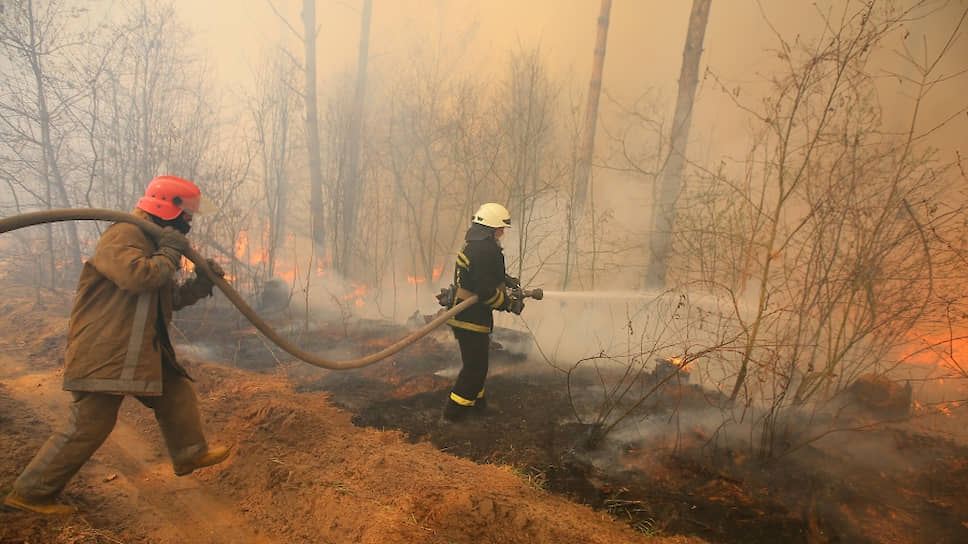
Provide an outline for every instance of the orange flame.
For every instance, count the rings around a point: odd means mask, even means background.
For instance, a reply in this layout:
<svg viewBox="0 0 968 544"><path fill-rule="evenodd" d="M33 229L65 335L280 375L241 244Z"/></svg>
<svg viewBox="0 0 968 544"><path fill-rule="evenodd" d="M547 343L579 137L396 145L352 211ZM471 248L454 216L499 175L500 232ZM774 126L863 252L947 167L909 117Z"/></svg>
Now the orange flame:
<svg viewBox="0 0 968 544"><path fill-rule="evenodd" d="M235 256L240 260L244 260L245 255L248 249L248 244L249 244L247 231L243 230L240 230L236 237L235 244Z"/></svg>
<svg viewBox="0 0 968 544"><path fill-rule="evenodd" d="M367 286L364 284L359 284L350 294L344 295L343 299L347 301L352 300L357 307L361 307L365 304L364 300L367 290Z"/></svg>
<svg viewBox="0 0 968 544"><path fill-rule="evenodd" d="M411 284L419 284L426 283L427 279L425 277L408 275L407 278L407 282ZM432 269L431 280L436 281L440 276L443 268L439 266Z"/></svg>
<svg viewBox="0 0 968 544"><path fill-rule="evenodd" d="M910 363L932 365L936 365L956 370L963 369L968 361L968 337L956 333L948 334L922 334L915 331L908 335L911 341L901 354L901 360Z"/></svg>

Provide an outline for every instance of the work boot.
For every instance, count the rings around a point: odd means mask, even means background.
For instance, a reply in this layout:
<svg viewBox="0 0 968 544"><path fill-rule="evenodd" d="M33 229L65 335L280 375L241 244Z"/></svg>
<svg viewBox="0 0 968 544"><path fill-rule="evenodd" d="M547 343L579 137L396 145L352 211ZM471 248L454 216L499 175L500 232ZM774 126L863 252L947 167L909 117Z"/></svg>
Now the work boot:
<svg viewBox="0 0 968 544"><path fill-rule="evenodd" d="M228 456L230 452L230 447L224 446L215 446L210 448L202 455L189 462L174 465L174 472L176 476L182 476L190 474L197 469L217 464L225 460Z"/></svg>
<svg viewBox="0 0 968 544"><path fill-rule="evenodd" d="M448 400L444 407L442 415L444 422L454 423L462 421L468 416L473 409L473 406L463 406L457 403L452 400Z"/></svg>
<svg viewBox="0 0 968 544"><path fill-rule="evenodd" d="M28 499L20 495L13 490L4 498L3 505L7 507L29 512L47 515L68 515L76 512L76 507L58 502L54 498L38 499Z"/></svg>

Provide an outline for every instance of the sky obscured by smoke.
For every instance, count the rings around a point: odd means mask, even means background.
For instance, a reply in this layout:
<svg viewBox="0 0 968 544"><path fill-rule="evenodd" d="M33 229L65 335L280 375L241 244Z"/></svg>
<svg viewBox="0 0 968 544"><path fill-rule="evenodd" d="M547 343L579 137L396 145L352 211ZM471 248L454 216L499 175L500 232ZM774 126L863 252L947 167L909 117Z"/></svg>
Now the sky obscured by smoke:
<svg viewBox="0 0 968 544"><path fill-rule="evenodd" d="M457 69L499 73L513 50L539 48L553 70L581 93L587 88L600 6L598 0L373 0L370 58L373 66L393 66L418 49L442 49L460 61ZM707 28L702 65L731 87L754 98L761 83L769 78L776 61L777 33L790 41L809 42L823 30L823 17L841 18L845 1L793 2L787 0L714 0ZM648 91L658 96L671 117L691 1L614 0L612 4L603 89L613 100L630 103ZM246 2L242 9L237 2L176 0L177 12L196 34L196 41L210 58L224 90L230 95L243 92L268 53L284 44L301 59L301 50L296 33L302 34L301 0L267 0ZM884 64L873 72L883 77L881 100L901 119L905 118L914 89L889 76L892 71L914 76L914 71L901 60L905 48L922 59L938 53L968 5L968 0L937 0L915 13L927 16L905 26L907 37L893 36L886 41L890 49L878 58ZM357 58L362 0L317 1L319 85L326 86L354 72ZM725 104L709 78L705 79L698 90L692 152L713 153L708 141L723 142L740 139L746 130L739 112ZM952 81L934 90L931 103L949 106L927 108L925 126L939 122L950 110L951 102L959 98L965 82ZM963 116L936 136L939 144L952 150L968 148L968 117ZM968 38L958 40L939 72L953 76L968 60ZM726 146L726 153L741 152L742 146Z"/></svg>

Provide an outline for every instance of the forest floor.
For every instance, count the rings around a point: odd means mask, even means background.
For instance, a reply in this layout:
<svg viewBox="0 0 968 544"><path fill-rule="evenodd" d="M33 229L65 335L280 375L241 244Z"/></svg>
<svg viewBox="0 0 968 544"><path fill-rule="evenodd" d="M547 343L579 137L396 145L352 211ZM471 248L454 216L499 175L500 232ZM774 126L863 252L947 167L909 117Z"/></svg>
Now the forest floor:
<svg viewBox="0 0 968 544"><path fill-rule="evenodd" d="M459 424L442 424L439 413L460 363L450 331L438 331L385 361L355 371L326 371L294 360L255 332L223 299L178 313L173 335L179 355L194 377L211 442L233 444L233 453L224 464L175 478L151 412L132 399L126 400L113 434L65 490L65 499L79 508L77 515L50 519L20 512L0 511L0 544L19 543L246 542L501 543L954 543L968 540L968 447L910 424L886 425L864 432L865 442L880 448L858 464L856 448L813 445L768 464L740 451L710 447L709 437L698 428L607 441L594 450L587 447L588 427L576 423L562 376L524 353L495 344L487 387L490 406L484 414ZM66 418L69 395L59 388L71 292L53 294L5 285L0 314L0 489L4 491L49 435ZM406 327L384 322L332 323L295 338L303 348L338 360L378 351L410 333ZM704 392L683 383L667 386L643 409L663 418L671 405L684 409L703 402Z"/></svg>

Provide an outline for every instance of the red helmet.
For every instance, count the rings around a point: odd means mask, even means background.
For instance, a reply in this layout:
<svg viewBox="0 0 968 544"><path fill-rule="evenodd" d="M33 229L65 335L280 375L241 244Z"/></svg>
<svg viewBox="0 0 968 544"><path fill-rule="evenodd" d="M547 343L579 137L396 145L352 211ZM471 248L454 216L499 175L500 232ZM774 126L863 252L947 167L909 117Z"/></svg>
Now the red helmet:
<svg viewBox="0 0 968 544"><path fill-rule="evenodd" d="M201 205L202 198L200 190L194 183L178 177L165 175L154 178L148 185L144 195L138 202L136 207L163 220L171 220L176 218L184 211L194 214L198 212Z"/></svg>

